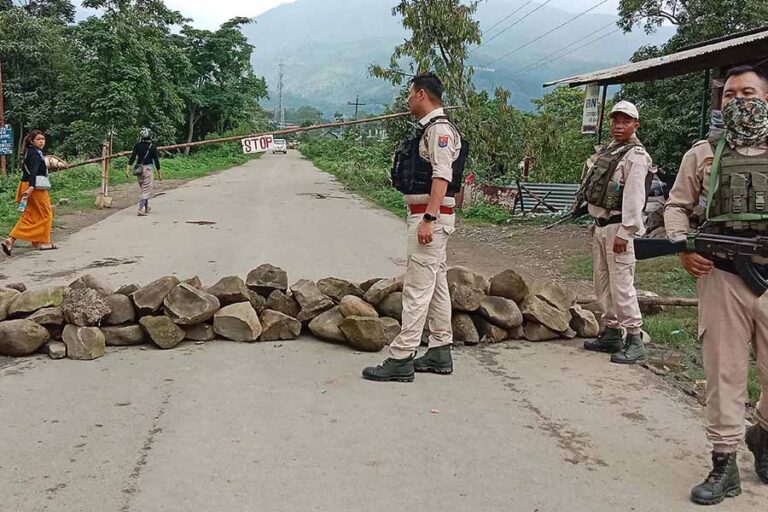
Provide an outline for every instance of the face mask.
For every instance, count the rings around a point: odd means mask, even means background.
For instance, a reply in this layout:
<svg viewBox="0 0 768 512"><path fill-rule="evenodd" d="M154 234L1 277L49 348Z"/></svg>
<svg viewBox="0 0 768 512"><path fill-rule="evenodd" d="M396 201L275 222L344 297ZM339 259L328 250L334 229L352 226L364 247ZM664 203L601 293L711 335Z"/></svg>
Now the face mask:
<svg viewBox="0 0 768 512"><path fill-rule="evenodd" d="M751 146L764 141L768 135L768 102L759 98L734 98L723 108L723 118L726 128L726 139L733 146Z"/></svg>

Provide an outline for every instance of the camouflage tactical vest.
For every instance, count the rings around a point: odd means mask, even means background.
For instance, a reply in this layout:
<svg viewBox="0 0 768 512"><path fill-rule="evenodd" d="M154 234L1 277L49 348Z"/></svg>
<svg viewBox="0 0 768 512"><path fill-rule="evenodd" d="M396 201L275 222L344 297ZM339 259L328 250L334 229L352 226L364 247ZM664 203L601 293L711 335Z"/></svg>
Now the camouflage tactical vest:
<svg viewBox="0 0 768 512"><path fill-rule="evenodd" d="M757 156L745 156L730 148L724 136L717 141L709 179L709 191L707 201L706 220L715 231L751 231L764 233L768 232L768 152Z"/></svg>
<svg viewBox="0 0 768 512"><path fill-rule="evenodd" d="M581 188L580 192L585 202L609 210L621 210L623 200L624 184L613 180L613 176L622 158L631 150L636 147L642 147L642 145L633 143L624 143L601 151L595 163L588 171Z"/></svg>

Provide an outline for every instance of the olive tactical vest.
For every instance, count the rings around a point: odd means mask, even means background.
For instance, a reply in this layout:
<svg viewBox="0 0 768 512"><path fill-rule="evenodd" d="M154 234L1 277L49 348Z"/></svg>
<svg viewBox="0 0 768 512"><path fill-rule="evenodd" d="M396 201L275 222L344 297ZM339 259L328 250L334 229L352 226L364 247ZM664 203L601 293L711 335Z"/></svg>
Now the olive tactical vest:
<svg viewBox="0 0 768 512"><path fill-rule="evenodd" d="M745 156L730 148L723 136L714 147L715 155L710 172L706 214L707 221L715 230L726 231L745 231L768 232L768 152L755 156ZM709 142L714 145L715 140Z"/></svg>
<svg viewBox="0 0 768 512"><path fill-rule="evenodd" d="M644 146L634 143L624 143L601 151L595 163L588 171L581 188L581 193L585 202L609 210L621 210L623 199L624 184L613 180L613 176L621 160L633 148Z"/></svg>

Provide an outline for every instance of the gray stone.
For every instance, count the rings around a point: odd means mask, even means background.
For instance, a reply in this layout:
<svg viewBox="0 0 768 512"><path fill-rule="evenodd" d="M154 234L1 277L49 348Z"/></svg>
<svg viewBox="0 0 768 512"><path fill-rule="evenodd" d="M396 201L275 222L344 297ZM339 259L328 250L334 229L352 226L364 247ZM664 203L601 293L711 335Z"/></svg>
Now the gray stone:
<svg viewBox="0 0 768 512"><path fill-rule="evenodd" d="M575 294L567 290L550 279L541 279L534 282L530 287L529 294L534 295L562 311L568 311L570 307L575 301Z"/></svg>
<svg viewBox="0 0 768 512"><path fill-rule="evenodd" d="M261 341L292 340L298 338L302 327L300 322L294 318L279 312L267 309L262 312L260 316L260 321L262 325Z"/></svg>
<svg viewBox="0 0 768 512"><path fill-rule="evenodd" d="M227 306L217 312L214 316L214 331L219 335L227 339L235 341L250 342L256 341L262 333L262 327L258 315L249 302L244 302Z"/></svg>
<svg viewBox="0 0 768 512"><path fill-rule="evenodd" d="M339 327L344 318L341 314L338 305L314 318L309 324L309 329L312 334L318 338L328 340L340 342L346 342L347 340L344 334Z"/></svg>
<svg viewBox="0 0 768 512"><path fill-rule="evenodd" d="M302 279L291 286L291 291L294 298L302 308L297 318L300 322L310 321L321 313L334 307L333 301L322 293L318 287L313 281Z"/></svg>
<svg viewBox="0 0 768 512"><path fill-rule="evenodd" d="M244 281L239 276L228 276L220 279L216 284L204 290L208 293L215 296L219 301L222 306L243 302L251 302L251 296L250 291L246 286Z"/></svg>
<svg viewBox="0 0 768 512"><path fill-rule="evenodd" d="M92 360L98 358L103 357L105 353L105 337L99 328L93 327L70 325L66 325L63 332L63 341L66 345L67 358L75 360ZM87 290L96 292L95 290L88 288Z"/></svg>
<svg viewBox="0 0 768 512"><path fill-rule="evenodd" d="M62 307L56 307L46 308L39 310L28 317L27 319L35 322L43 326L63 326L64 322L64 316Z"/></svg>
<svg viewBox="0 0 768 512"><path fill-rule="evenodd" d="M365 292L359 287L353 283L339 278L329 277L318 281L317 285L321 292L338 303L346 296L351 295L361 298L364 296Z"/></svg>
<svg viewBox="0 0 768 512"><path fill-rule="evenodd" d="M639 303L641 311L644 315L650 315L659 314L664 311L664 306L657 304L650 304L641 302ZM649 291L637 289L636 292L638 299L659 299L660 297L657 293Z"/></svg>
<svg viewBox="0 0 768 512"><path fill-rule="evenodd" d="M576 338L577 334L576 331L569 327L565 332L559 333L563 338L568 339L572 339Z"/></svg>
<svg viewBox="0 0 768 512"><path fill-rule="evenodd" d="M570 325L579 337L584 338L593 338L599 335L600 331L600 326L594 314L590 311L584 309L576 303L570 309L571 318Z"/></svg>
<svg viewBox="0 0 768 512"><path fill-rule="evenodd" d="M359 286L359 287L364 293L368 291L372 286L383 279L384 278L373 278L362 282Z"/></svg>
<svg viewBox="0 0 768 512"><path fill-rule="evenodd" d="M495 325L482 316L477 315L472 317L478 332L481 341L488 343L495 343L505 341L508 337L508 332L503 328Z"/></svg>
<svg viewBox="0 0 768 512"><path fill-rule="evenodd" d="M600 333L605 329L603 318L603 308L599 301L595 301L590 303L585 304L581 304L581 306L584 310L592 312L594 316L598 323Z"/></svg>
<svg viewBox="0 0 768 512"><path fill-rule="evenodd" d="M110 314L105 317L103 323L106 325L119 325L136 322L136 312L132 301L128 296L116 293L107 297L106 300L111 310Z"/></svg>
<svg viewBox="0 0 768 512"><path fill-rule="evenodd" d="M130 297L132 294L140 289L140 286L137 284L127 284L129 285L124 285L117 289L116 294L124 295Z"/></svg>
<svg viewBox="0 0 768 512"><path fill-rule="evenodd" d="M455 313L452 317L452 323L453 337L455 341L463 342L466 345L477 345L480 340L480 336L474 323L469 315L462 313Z"/></svg>
<svg viewBox="0 0 768 512"><path fill-rule="evenodd" d="M525 340L525 331L523 325L521 325L508 330L508 338L514 340Z"/></svg>
<svg viewBox="0 0 768 512"><path fill-rule="evenodd" d="M212 325L204 323L181 327L185 333L185 339L193 341L209 341L214 340L216 336Z"/></svg>
<svg viewBox="0 0 768 512"><path fill-rule="evenodd" d="M453 283L449 285L449 291L452 309L460 311L469 312L477 311L481 303L486 297L485 293L481 290L459 283Z"/></svg>
<svg viewBox="0 0 768 512"><path fill-rule="evenodd" d="M263 296L268 296L272 291L277 290L286 291L288 288L288 277L286 271L278 267L268 264L264 264L249 272L246 280L246 284L248 288L253 290Z"/></svg>
<svg viewBox="0 0 768 512"><path fill-rule="evenodd" d="M558 334L545 326L535 322L527 322L524 326L525 339L533 342L553 340L559 338Z"/></svg>
<svg viewBox="0 0 768 512"><path fill-rule="evenodd" d="M17 290L9 288L0 288L0 321L5 320L8 315L8 311L11 304L21 293Z"/></svg>
<svg viewBox="0 0 768 512"><path fill-rule="evenodd" d="M523 316L517 304L512 300L501 297L493 296L484 298L478 310L479 314L494 324L507 329L511 329L523 323Z"/></svg>
<svg viewBox="0 0 768 512"><path fill-rule="evenodd" d="M105 297L97 290L93 288L82 287L65 289L64 298L61 306L66 323L81 327L100 325L102 319L109 315L111 312L110 306Z"/></svg>
<svg viewBox="0 0 768 512"><path fill-rule="evenodd" d="M51 341L46 344L47 348L46 352L50 358L55 360L62 359L67 357L67 348L65 343L60 341Z"/></svg>
<svg viewBox="0 0 768 512"><path fill-rule="evenodd" d="M570 320L570 312L560 310L541 298L531 295L522 305L522 313L525 319L544 325L554 332L563 332L567 330Z"/></svg>
<svg viewBox="0 0 768 512"><path fill-rule="evenodd" d="M274 310L295 318L299 315L301 308L294 298L279 290L274 290L269 296L266 302L266 309Z"/></svg>
<svg viewBox="0 0 768 512"><path fill-rule="evenodd" d="M403 297L402 292L393 292L386 297L375 307L380 315L380 316L393 318L400 322L402 321L402 312L403 308L402 303Z"/></svg>
<svg viewBox="0 0 768 512"><path fill-rule="evenodd" d="M447 274L447 278L449 286L453 284L458 284L482 291L484 294L488 294L490 289L490 283L488 279L466 267L462 266L456 266L448 269Z"/></svg>
<svg viewBox="0 0 768 512"><path fill-rule="evenodd" d="M185 332L167 316L145 316L140 318L139 323L145 330L152 341L161 349L171 349L177 346L185 337Z"/></svg>
<svg viewBox="0 0 768 512"><path fill-rule="evenodd" d="M101 296L106 297L115 293L114 289L105 278L96 276L89 274L87 274L80 277L71 283L67 288L74 289L79 289L88 288L97 291Z"/></svg>
<svg viewBox="0 0 768 512"><path fill-rule="evenodd" d="M140 325L132 324L134 325L114 326L110 326L100 327L105 339L106 346L131 346L143 344L149 341L145 331Z"/></svg>
<svg viewBox="0 0 768 512"><path fill-rule="evenodd" d="M165 298L179 285L179 280L174 276L168 276L159 279L139 289L131 295L134 303L140 315L145 316L157 312L161 307Z"/></svg>
<svg viewBox="0 0 768 512"><path fill-rule="evenodd" d="M349 345L357 350L369 352L378 352L387 344L387 336L384 330L384 325L380 318L374 317L348 316L342 322L339 327L346 337Z"/></svg>
<svg viewBox="0 0 768 512"><path fill-rule="evenodd" d="M401 330L401 325L396 319L388 317L381 317L380 319L383 327L387 344L389 344L400 334Z"/></svg>
<svg viewBox="0 0 768 512"><path fill-rule="evenodd" d="M490 282L490 295L502 297L515 301L519 305L525 300L529 292L528 287L524 279L516 272L510 269L502 272L493 277Z"/></svg>
<svg viewBox="0 0 768 512"><path fill-rule="evenodd" d="M0 355L9 356L26 356L32 354L49 339L49 332L43 327L34 321L23 319L21 320L11 320L0 322Z"/></svg>
<svg viewBox="0 0 768 512"><path fill-rule="evenodd" d="M388 279L384 279L377 282L366 291L363 299L370 304L376 306L386 297L392 293L402 290L403 283L402 278L392 278Z"/></svg>
<svg viewBox="0 0 768 512"><path fill-rule="evenodd" d="M181 281L181 283L186 284L193 287L194 288L199 289L203 289L203 286L201 281L199 277L198 276L194 276L192 277Z"/></svg>
<svg viewBox="0 0 768 512"><path fill-rule="evenodd" d="M220 306L219 300L213 295L199 289L195 288L188 284L182 283L177 286L164 300L165 310L166 315L172 319L177 325L191 325L204 322L210 319L219 310Z"/></svg>
<svg viewBox="0 0 768 512"><path fill-rule="evenodd" d="M43 308L61 306L63 301L63 296L65 287L53 286L46 286L41 288L29 289L21 293L11 303L8 308L8 317L13 317L19 315L30 314Z"/></svg>
<svg viewBox="0 0 768 512"><path fill-rule="evenodd" d="M351 295L343 297L339 305L341 314L345 317L350 316L359 316L378 317L379 315L375 308L357 296Z"/></svg>
<svg viewBox="0 0 768 512"><path fill-rule="evenodd" d="M247 290L249 291L249 301L252 306L257 313L260 313L266 309L267 309L266 304L266 299L257 293L251 290Z"/></svg>
<svg viewBox="0 0 768 512"><path fill-rule="evenodd" d="M7 288L13 289L20 292L20 293L24 292L28 289L27 288L25 284L20 282L16 282L14 283L10 283L3 286Z"/></svg>

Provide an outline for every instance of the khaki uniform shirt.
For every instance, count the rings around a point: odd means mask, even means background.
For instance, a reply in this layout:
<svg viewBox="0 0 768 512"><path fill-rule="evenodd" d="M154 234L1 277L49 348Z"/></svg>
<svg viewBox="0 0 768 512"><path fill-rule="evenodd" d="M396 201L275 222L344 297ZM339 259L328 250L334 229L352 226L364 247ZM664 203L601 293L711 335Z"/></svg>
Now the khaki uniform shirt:
<svg viewBox="0 0 768 512"><path fill-rule="evenodd" d="M691 228L690 221L691 217L697 217L703 220L706 208L709 189L709 181L714 154L713 148L709 141L705 140L696 143L683 157L676 180L665 207L664 217L667 236L670 240L677 241L684 240ZM754 146L733 148L739 153L746 156L756 156L768 152L768 141Z"/></svg>
<svg viewBox="0 0 768 512"><path fill-rule="evenodd" d="M643 213L647 199L646 186L646 179L649 172L656 173L650 155L641 147L636 147L631 150L620 160L612 178L614 181L624 184L622 210L610 211L591 204L588 205L589 214L595 218L608 218L615 215L622 215L622 222L616 235L625 240L630 240L642 236L645 232L645 227L643 219ZM597 155L593 155L587 162L587 166L591 167L597 159ZM640 144L638 137L634 137L627 142ZM608 147L617 146L614 141Z"/></svg>
<svg viewBox="0 0 768 512"><path fill-rule="evenodd" d="M433 179L438 178L451 182L453 178L452 164L458 158L461 146L461 139L459 134L451 124L439 121L428 128L420 140L419 151L421 158L429 161L433 169ZM427 204L429 200L429 194L404 195L405 203L410 204ZM419 120L419 125L423 127L436 117L445 115L443 107L434 110ZM442 206L455 207L455 198L446 196L442 202Z"/></svg>

